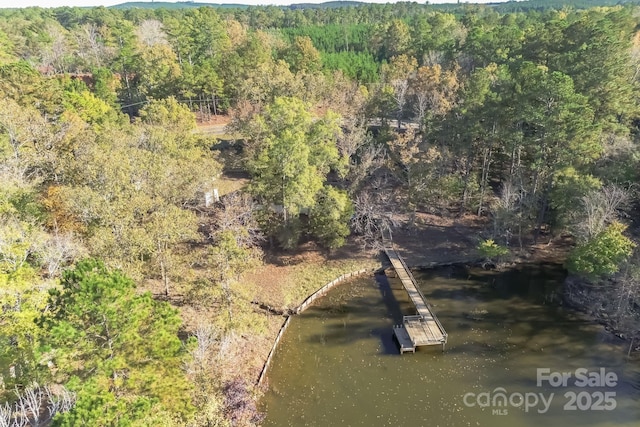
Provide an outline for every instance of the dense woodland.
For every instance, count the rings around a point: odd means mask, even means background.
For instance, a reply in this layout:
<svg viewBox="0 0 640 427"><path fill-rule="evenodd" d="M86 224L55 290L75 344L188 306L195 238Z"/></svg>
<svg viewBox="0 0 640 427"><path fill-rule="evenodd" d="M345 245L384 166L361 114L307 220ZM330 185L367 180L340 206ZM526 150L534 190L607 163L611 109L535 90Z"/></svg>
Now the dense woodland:
<svg viewBox="0 0 640 427"><path fill-rule="evenodd" d="M639 162L640 9L632 5L577 10L539 1L536 8L509 3L505 9L475 6L438 8L411 3L332 8L39 9L0 10L0 403L0 425L103 426L235 426L260 424L253 377L245 374L224 354L234 336L265 336L265 322L252 306L252 291L243 285L243 274L260 265L264 251L293 250L309 240L332 252L351 238L374 249L381 232L397 226L410 227L417 212L451 216L476 215L486 219L486 229L477 236L481 254L494 262L534 242L569 235L575 244L565 264L573 276L567 293L577 305L605 317L612 329L631 339L639 331L640 275L635 247L638 237L636 215ZM204 200L230 168L249 177L248 185L212 204ZM196 131L196 119L206 121L218 114L232 117L224 149L216 139ZM199 327L185 327L176 303L206 308ZM409 219L398 225L395 212Z"/></svg>

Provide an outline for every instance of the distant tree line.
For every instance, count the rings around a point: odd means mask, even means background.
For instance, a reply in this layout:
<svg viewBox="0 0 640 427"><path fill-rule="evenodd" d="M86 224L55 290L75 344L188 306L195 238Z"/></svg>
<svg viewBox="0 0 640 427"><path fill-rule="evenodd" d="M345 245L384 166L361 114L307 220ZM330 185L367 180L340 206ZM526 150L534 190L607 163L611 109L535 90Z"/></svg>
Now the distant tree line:
<svg viewBox="0 0 640 427"><path fill-rule="evenodd" d="M415 227L419 213L483 217L487 225L478 239L484 253L495 257L559 235L570 235L575 244L565 264L583 286L570 288L572 298L595 313L605 313L611 326L634 339L639 329L640 272L637 268L637 226L634 215L640 158L638 145L640 56L639 12L634 4L579 10L532 7L523 12L505 13L493 6L433 7L409 3L328 9L286 9L271 7L240 9L187 8L181 9L32 8L0 11L0 400L0 415L15 421L14 409L26 401L55 405L54 425L254 425L259 422L249 374L224 350L247 344L244 337L264 334L265 320L252 309L252 293L242 276L259 264L266 247L291 250L310 240L329 253L354 238L368 248L404 217L404 227ZM231 151L212 150L216 139L195 132L197 121L222 112L230 116ZM250 177L246 187L210 204L204 201L231 162ZM207 324L189 327L190 339L175 309L207 308Z"/></svg>

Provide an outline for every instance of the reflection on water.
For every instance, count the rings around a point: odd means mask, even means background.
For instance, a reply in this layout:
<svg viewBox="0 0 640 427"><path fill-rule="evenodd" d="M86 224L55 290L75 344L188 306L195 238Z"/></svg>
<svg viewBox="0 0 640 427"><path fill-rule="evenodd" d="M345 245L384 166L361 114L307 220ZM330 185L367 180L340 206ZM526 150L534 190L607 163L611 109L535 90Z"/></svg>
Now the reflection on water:
<svg viewBox="0 0 640 427"><path fill-rule="evenodd" d="M520 267L507 273L452 267L416 274L416 278L450 336L446 351L442 352L440 346L418 348L417 353L400 356L392 332L392 326L400 322L403 314L413 314L412 306L399 281L381 276L358 279L337 288L303 314L293 319L281 342L268 375L270 389L262 400L262 409L268 413L264 426L494 426L498 427L539 426L640 426L640 365L626 361L626 347L601 327L562 307L556 291L564 276L560 267L549 265ZM576 387L576 371L589 375L610 374L619 378L615 386ZM569 372L565 386L552 387L546 378L537 386L537 368L546 369L547 377Z"/></svg>

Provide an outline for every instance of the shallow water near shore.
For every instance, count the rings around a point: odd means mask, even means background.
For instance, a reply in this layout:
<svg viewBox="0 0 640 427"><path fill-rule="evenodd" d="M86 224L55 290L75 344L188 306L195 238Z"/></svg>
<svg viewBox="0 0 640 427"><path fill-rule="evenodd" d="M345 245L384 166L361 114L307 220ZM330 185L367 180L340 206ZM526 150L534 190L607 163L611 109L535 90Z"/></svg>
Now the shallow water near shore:
<svg viewBox="0 0 640 427"><path fill-rule="evenodd" d="M392 330L393 325L401 323L402 314L413 314L412 306L399 280L382 276L359 278L335 288L305 312L293 319L277 350L267 377L269 389L261 401L261 409L266 412L265 426L505 426L640 426L640 363L627 361L625 344L579 314L562 306L558 292L565 273L557 265L526 265L501 273L461 267L448 267L415 274L421 288L449 335L445 352L440 346L419 347L416 353L399 354ZM554 383L564 373L568 373L565 383ZM582 386L586 376L594 387Z"/></svg>

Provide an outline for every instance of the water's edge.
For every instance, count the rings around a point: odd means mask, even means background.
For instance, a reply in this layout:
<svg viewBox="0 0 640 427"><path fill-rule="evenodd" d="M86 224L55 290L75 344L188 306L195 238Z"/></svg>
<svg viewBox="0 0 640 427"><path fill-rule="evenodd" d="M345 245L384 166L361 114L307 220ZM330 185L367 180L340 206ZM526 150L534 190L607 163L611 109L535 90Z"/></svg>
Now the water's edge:
<svg viewBox="0 0 640 427"><path fill-rule="evenodd" d="M256 383L258 387L262 384L272 360L275 351L284 333L288 327L293 314L300 314L305 310L315 301L337 285L342 283L348 279L360 276L367 273L376 273L377 269L362 269L357 271L346 273L327 283L307 297L302 303L289 314L286 317L276 337Z"/></svg>
<svg viewBox="0 0 640 427"><path fill-rule="evenodd" d="M327 283L311 294L296 308L287 312L275 313L286 317L283 322L260 372L256 385L260 387L262 384L272 360L273 356L282 337L289 325L291 317L301 313L319 298L323 296L330 290L337 285L342 283L347 280L368 273L376 275L385 273L390 267L390 265L385 267L363 269L346 273ZM481 259L468 260L443 262L435 262L413 266L409 266L410 271L416 270L421 271L449 266L471 266L480 265ZM272 307L266 307L267 311L273 311ZM253 302L261 306L260 303Z"/></svg>
<svg viewBox="0 0 640 427"><path fill-rule="evenodd" d="M445 318L453 338L446 358L426 347L414 355L399 356L390 328L403 315L412 310L411 301L404 293L399 279L382 274L351 279L348 286L338 287L321 299L319 293L301 316L289 320L287 332L273 349L275 354L263 386L262 408L267 414L266 425L321 426L325 425L380 426L421 423L426 418L441 426L470 425L501 427L539 427L543 415L525 413L515 408L496 414L490 409L465 407L464 394L504 388L513 393L555 394L554 404L544 421L551 426L572 425L577 420L590 427L635 426L640 419L640 367L620 354L620 341L581 313L561 303L561 291L566 271L557 263L519 263L507 269L486 270L465 262L451 262L414 270L418 277L439 316ZM619 409L605 414L565 412L566 393L586 391L568 386L561 389L536 386L536 369L541 367L561 371L603 367L618 374L621 382L617 388Z"/></svg>

